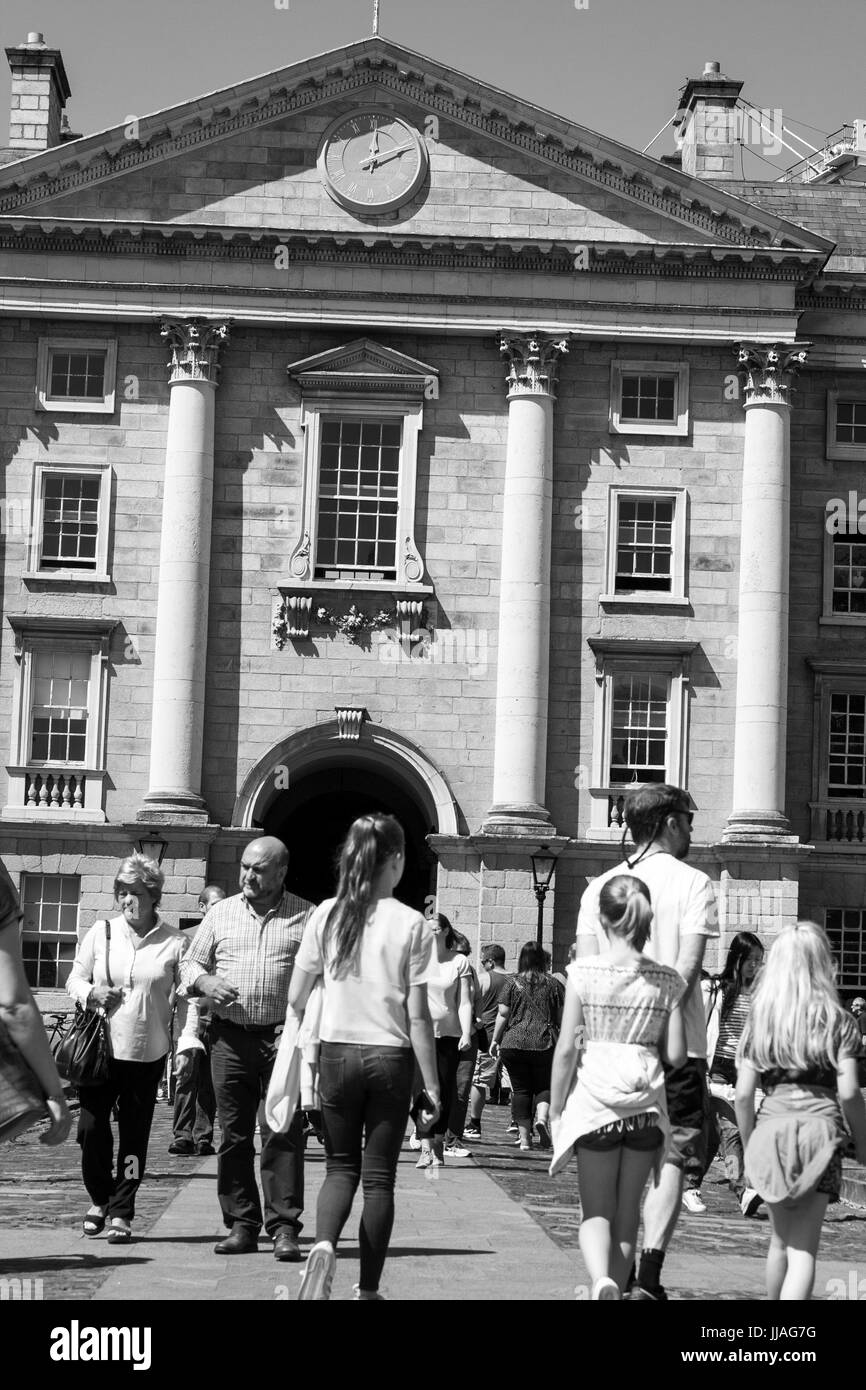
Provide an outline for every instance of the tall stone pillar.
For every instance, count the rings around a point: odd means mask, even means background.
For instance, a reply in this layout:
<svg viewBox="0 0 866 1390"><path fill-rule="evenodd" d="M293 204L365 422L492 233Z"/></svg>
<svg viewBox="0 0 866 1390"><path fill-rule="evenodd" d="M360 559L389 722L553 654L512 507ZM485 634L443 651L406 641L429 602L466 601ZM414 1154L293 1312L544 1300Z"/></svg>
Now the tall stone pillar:
<svg viewBox="0 0 866 1390"><path fill-rule="evenodd" d="M503 514L493 787L493 803L483 825L483 833L540 836L556 834L544 802L547 740L549 662L553 407L559 358L567 349L567 341L516 335L503 337L501 347L507 363L508 427Z"/></svg>
<svg viewBox="0 0 866 1390"><path fill-rule="evenodd" d="M138 820L206 823L208 814L201 796L201 779L213 490L215 393L218 375L218 352L228 335L228 324L195 320L165 320L160 331L171 350L170 399L166 453L155 644L153 712L149 787Z"/></svg>
<svg viewBox="0 0 866 1390"><path fill-rule="evenodd" d="M738 356L745 379L745 434L743 467L733 807L723 839L738 842L791 839L785 812L786 719L787 713L790 463L789 393L792 373L806 360L804 345L742 345Z"/></svg>

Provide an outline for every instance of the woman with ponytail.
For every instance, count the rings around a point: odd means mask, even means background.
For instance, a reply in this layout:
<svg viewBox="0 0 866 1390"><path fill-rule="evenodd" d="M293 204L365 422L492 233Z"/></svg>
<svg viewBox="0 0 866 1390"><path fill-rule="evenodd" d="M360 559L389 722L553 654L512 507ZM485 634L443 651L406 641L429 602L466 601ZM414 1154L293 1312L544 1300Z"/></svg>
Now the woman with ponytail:
<svg viewBox="0 0 866 1390"><path fill-rule="evenodd" d="M394 899L393 892L404 872L405 850L403 830L392 816L372 813L353 822L341 852L337 896L322 903L308 922L295 963L288 1007L301 1016L317 979L323 980L319 1075L327 1173L318 1198L315 1243L309 1253L299 1298L308 1301L328 1300L335 1270L337 1242L348 1218L359 1182L363 1187L364 1200L360 1228L360 1280L354 1296L361 1301L381 1300L379 1285L393 1225L396 1169L411 1101L415 1054L429 1102L428 1116L439 1117L440 1101L433 1030L427 998L428 982L434 978L433 934L422 914Z"/></svg>
<svg viewBox="0 0 866 1390"><path fill-rule="evenodd" d="M604 882L599 899L600 919L610 946L605 954L581 958L567 967L568 980L562 1030L553 1061L551 1109L554 1149L551 1174L562 1168L576 1151L582 1215L579 1244L591 1279L593 1300L620 1300L631 1268L639 1225L641 1196L651 1171L660 1172L670 1134L662 1062L681 1067L687 1053L679 1002L687 987L677 972L642 954L653 918L648 887L634 874L618 874Z"/></svg>

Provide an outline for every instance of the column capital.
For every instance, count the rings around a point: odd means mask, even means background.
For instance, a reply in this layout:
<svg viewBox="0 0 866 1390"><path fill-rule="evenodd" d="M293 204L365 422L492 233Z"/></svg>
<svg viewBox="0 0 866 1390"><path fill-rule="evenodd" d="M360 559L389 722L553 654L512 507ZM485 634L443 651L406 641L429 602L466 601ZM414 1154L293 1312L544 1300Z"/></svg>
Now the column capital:
<svg viewBox="0 0 866 1390"><path fill-rule="evenodd" d="M532 335L513 334L502 331L500 337L500 351L507 360L507 394L509 400L516 396L527 395L555 397L557 375L560 356L568 352L568 339L564 337L555 338L536 333Z"/></svg>
<svg viewBox="0 0 866 1390"><path fill-rule="evenodd" d="M180 381L204 381L217 385L219 370L218 356L220 347L228 340L230 321L210 321L198 319L164 319L161 324L160 335L171 349L170 370L170 384Z"/></svg>
<svg viewBox="0 0 866 1390"><path fill-rule="evenodd" d="M785 344L762 344L742 342L737 350L739 370L744 379L744 407L761 404L789 406L789 392L794 374L804 365L810 343Z"/></svg>

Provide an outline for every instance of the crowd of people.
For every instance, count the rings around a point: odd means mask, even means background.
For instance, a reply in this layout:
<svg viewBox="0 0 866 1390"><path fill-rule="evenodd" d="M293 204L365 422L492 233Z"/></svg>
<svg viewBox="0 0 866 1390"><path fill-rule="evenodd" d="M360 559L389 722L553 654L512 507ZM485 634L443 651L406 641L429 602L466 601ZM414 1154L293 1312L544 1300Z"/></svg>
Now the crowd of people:
<svg viewBox="0 0 866 1390"><path fill-rule="evenodd" d="M226 1257L256 1252L263 1227L278 1261L301 1263L305 1134L314 1130L324 1145L326 1169L298 1298L329 1299L338 1245L359 1187L362 1191L358 1301L377 1300L395 1217L394 1194L399 1155L407 1137L428 1177L482 1142L485 1108L498 1085L508 1083L517 1150L547 1149L553 1174L576 1159L581 1211L580 1245L596 1300L664 1301L663 1264L682 1212L698 1217L707 1210L700 1187L717 1152L744 1218L766 1207L771 1228L765 1280L768 1299L809 1299L825 1207L839 1197L843 1148L866 1164L866 1112L860 1088L866 1000L842 1007L827 936L815 923L798 922L765 944L752 932L737 932L718 976L704 969L706 945L719 935L713 888L707 875L687 863L694 815L687 792L661 784L630 788L624 803L633 854L586 887L566 972L554 976L546 951L528 941L510 974L502 945L485 944L474 969L470 943L442 912L429 919L394 896L405 867L404 832L395 817L371 813L353 822L342 848L335 896L315 905L287 891L288 848L263 836L245 847L235 895L209 884L200 897L201 922L191 942L159 916L162 870L139 853L120 863L114 884L116 916L95 922L79 944L67 991L81 1008L103 1011L112 1044L107 1077L81 1089L78 1128L83 1183L91 1203L81 1219L84 1235L129 1243L159 1087L172 1057L176 1086L171 1154L190 1157L214 1154L214 1118L220 1125L216 1190L226 1234L213 1248ZM20 961L18 898L5 870L0 876L0 1023L32 1068L47 1099L46 1143L62 1143L71 1127L68 1103Z"/></svg>

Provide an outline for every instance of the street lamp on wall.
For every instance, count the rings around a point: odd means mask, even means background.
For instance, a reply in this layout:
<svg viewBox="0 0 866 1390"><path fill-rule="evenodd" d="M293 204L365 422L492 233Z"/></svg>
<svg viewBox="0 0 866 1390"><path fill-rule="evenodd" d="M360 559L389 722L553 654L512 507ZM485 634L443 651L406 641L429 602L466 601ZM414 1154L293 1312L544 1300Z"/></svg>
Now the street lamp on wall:
<svg viewBox="0 0 866 1390"><path fill-rule="evenodd" d="M157 835L141 837L137 843L138 849L141 854L159 864L160 866L169 843Z"/></svg>
<svg viewBox="0 0 866 1390"><path fill-rule="evenodd" d="M533 882L533 890L536 897L538 910L537 925L537 946L542 947L544 902L551 883L556 864L557 855L551 852L547 845L542 845L536 853L530 856L532 868Z"/></svg>

